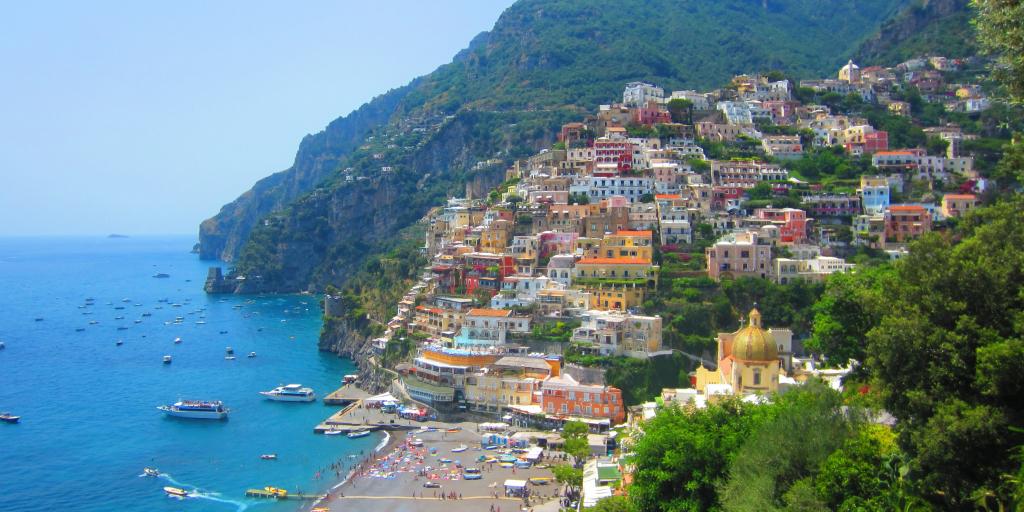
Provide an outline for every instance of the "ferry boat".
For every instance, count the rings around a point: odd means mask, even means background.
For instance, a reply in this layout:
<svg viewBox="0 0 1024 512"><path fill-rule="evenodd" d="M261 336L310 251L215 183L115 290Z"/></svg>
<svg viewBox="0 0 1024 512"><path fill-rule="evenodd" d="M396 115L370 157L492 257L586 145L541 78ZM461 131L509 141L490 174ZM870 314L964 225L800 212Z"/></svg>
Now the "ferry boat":
<svg viewBox="0 0 1024 512"><path fill-rule="evenodd" d="M348 433L347 436L348 438L353 439L358 438L365 437L371 434L371 431L367 430L363 430L361 431L357 431Z"/></svg>
<svg viewBox="0 0 1024 512"><path fill-rule="evenodd" d="M280 386L270 391L261 391L260 394L272 400L281 401L306 402L311 402L315 400L315 392L310 388L304 387L300 384L287 384L289 385Z"/></svg>
<svg viewBox="0 0 1024 512"><path fill-rule="evenodd" d="M170 416L200 419L223 419L227 418L229 410L225 407L221 401L191 401L183 400L170 405L159 406L158 409Z"/></svg>

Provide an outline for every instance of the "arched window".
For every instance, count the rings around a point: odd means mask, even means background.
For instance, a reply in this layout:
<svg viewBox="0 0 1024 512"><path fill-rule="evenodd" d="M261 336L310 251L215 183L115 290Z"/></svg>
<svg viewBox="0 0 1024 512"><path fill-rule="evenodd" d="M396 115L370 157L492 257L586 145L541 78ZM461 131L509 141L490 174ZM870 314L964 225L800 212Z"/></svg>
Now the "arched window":
<svg viewBox="0 0 1024 512"><path fill-rule="evenodd" d="M753 385L758 387L761 383L761 369L757 368L753 369Z"/></svg>

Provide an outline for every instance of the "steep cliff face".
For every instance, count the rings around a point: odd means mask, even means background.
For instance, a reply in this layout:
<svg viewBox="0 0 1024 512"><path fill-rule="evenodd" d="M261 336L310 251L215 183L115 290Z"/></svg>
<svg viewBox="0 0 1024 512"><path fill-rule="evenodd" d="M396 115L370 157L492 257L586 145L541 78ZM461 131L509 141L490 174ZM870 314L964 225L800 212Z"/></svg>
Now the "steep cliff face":
<svg viewBox="0 0 1024 512"><path fill-rule="evenodd" d="M218 214L201 223L199 254L201 259L220 259L230 262L235 260L253 227L267 215L286 206L313 188L338 169L341 160L360 144L368 133L388 121L411 88L412 84L377 97L350 114L331 122L322 132L306 136L300 144L294 163L289 169L275 173L261 180L235 200L222 207Z"/></svg>
<svg viewBox="0 0 1024 512"><path fill-rule="evenodd" d="M322 290L328 284L342 284L346 276L355 271L367 256L378 252L401 229L414 223L430 209L450 197L461 194L469 182L477 190L487 190L502 182L505 165L484 166L474 171L476 162L497 157L507 163L513 158L529 154L550 144L553 128L573 114L561 111L516 113L463 111L444 123L430 138L392 164L387 172L377 170L376 164L367 164L366 172L377 171L375 175L326 182L285 209L271 215L255 228L236 263L234 276L244 276L235 291L241 293L270 291L283 292ZM352 174L361 174L358 165Z"/></svg>

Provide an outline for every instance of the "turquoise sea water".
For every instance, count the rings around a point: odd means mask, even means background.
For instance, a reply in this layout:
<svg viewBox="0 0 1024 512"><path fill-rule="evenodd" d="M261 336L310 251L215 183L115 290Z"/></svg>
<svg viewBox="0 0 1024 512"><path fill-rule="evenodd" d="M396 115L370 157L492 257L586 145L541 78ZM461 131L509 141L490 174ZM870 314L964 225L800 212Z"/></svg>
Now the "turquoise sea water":
<svg viewBox="0 0 1024 512"><path fill-rule="evenodd" d="M265 401L257 392L295 381L314 388L319 398L340 386L341 376L354 370L351 363L315 349L321 322L316 298L307 296L207 297L201 289L208 265L189 253L190 237L109 239L99 238L0 238L0 338L7 346L0 353L0 409L23 416L20 425L0 424L0 493L3 510L107 511L111 510L272 511L299 509L299 502L274 503L244 498L244 489L269 485L307 492L321 491L333 484L334 474L315 481L316 472L333 462L372 450L379 440L375 436L354 440L312 434L313 427L336 409L316 403L284 403ZM220 422L167 418L155 407L182 398L223 400L232 410L229 420ZM175 482L188 489L198 488L200 497L181 500L166 497L161 488ZM168 473L164 478L139 477L146 465ZM225 347L233 347L238 360L225 360ZM278 453L278 461L259 460L262 453ZM172 365L161 364L165 353L174 356ZM170 273L170 279L152 278L156 272ZM87 297L95 298L95 305L82 308ZM179 326L172 323L177 315L185 318Z"/></svg>

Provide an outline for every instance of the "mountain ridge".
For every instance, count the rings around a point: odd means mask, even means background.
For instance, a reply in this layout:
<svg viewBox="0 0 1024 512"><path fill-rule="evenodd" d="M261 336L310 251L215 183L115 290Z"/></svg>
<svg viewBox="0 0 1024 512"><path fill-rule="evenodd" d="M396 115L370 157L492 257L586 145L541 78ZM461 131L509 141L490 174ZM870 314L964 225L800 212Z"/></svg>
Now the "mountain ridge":
<svg viewBox="0 0 1024 512"><path fill-rule="evenodd" d="M353 113L332 122L324 131L304 138L294 166L262 181L200 226L201 256L233 262L240 273L263 275L262 263L279 259L293 237L303 238L310 234L278 232L275 237L256 236L271 213L316 202L301 202L301 197L321 188L325 194L337 189L342 170L349 169L352 177L370 178L393 159L400 162L415 158L416 148L403 152L376 145L370 138L386 133L410 134L394 128L428 119L471 111L505 112L527 117L536 129L519 146L521 157L534 149L565 115L537 113L588 110L618 94L626 81L649 80L671 89L709 87L725 82L735 73L780 69L795 77L829 74L887 19L906 4L901 0L834 0L826 5L808 0L773 1L731 0L715 3L661 0L642 2L637 0L584 2L521 0L502 13L491 31L481 32L448 64L372 100ZM458 189L471 162L440 158L436 175L454 177L449 186ZM323 260L312 262L307 275L285 280L291 285L271 291L291 291L325 264ZM513 151L500 155L507 166L518 155ZM265 257L238 258L248 247L250 254L266 253ZM254 243L277 243L277 248L250 248ZM490 159L484 147L466 142L480 150L480 159ZM327 258L331 251L325 249L317 258ZM350 226L334 225L332 229L347 230ZM370 155L386 155L378 162Z"/></svg>

